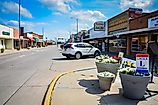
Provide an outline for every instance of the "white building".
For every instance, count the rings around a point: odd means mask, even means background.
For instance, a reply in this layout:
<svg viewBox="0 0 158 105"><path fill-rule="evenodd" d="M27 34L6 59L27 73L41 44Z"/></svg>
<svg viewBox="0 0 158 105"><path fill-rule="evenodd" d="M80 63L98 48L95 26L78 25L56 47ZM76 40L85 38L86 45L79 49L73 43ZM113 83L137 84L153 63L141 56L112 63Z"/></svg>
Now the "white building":
<svg viewBox="0 0 158 105"><path fill-rule="evenodd" d="M14 49L13 36L13 28L7 26L1 25L0 26L0 50L1 48L8 49Z"/></svg>

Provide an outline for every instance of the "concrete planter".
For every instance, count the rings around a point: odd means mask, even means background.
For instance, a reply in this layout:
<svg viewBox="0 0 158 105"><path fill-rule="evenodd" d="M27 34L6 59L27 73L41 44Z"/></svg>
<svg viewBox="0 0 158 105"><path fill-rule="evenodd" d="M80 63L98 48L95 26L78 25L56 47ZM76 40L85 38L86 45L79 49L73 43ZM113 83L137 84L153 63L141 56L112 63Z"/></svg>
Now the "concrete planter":
<svg viewBox="0 0 158 105"><path fill-rule="evenodd" d="M112 82L115 76L115 75L109 72L107 72L111 75L109 76L105 76L104 73L106 72L100 72L102 73L98 73L97 76L99 79L99 84L101 89L104 90L110 90Z"/></svg>
<svg viewBox="0 0 158 105"><path fill-rule="evenodd" d="M120 66L120 64L116 63L106 63L96 62L97 69L98 73L107 71L112 73L116 75L118 70Z"/></svg>
<svg viewBox="0 0 158 105"><path fill-rule="evenodd" d="M4 48L2 48L1 51L1 53L4 53Z"/></svg>
<svg viewBox="0 0 158 105"><path fill-rule="evenodd" d="M124 96L131 99L142 99L144 95L147 88L148 82L149 84L150 76L136 76L124 74L120 73L121 82L123 90L123 96Z"/></svg>

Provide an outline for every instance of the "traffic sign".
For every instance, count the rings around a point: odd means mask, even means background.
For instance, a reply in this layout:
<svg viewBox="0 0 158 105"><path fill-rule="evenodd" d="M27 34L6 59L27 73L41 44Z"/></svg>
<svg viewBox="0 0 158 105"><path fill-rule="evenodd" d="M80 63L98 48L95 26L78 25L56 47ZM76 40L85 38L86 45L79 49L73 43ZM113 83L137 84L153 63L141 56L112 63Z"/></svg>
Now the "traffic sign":
<svg viewBox="0 0 158 105"><path fill-rule="evenodd" d="M144 74L149 73L149 54L136 54L136 72L141 73L146 73Z"/></svg>

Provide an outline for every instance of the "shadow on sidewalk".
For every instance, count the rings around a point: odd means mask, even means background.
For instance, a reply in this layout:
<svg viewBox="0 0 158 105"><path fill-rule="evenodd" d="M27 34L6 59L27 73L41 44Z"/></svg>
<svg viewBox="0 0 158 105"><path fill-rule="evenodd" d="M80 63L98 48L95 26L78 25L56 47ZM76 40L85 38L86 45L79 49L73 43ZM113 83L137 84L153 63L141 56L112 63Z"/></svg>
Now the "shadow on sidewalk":
<svg viewBox="0 0 158 105"><path fill-rule="evenodd" d="M76 60L72 58L52 58L52 60L62 61L63 60Z"/></svg>
<svg viewBox="0 0 158 105"><path fill-rule="evenodd" d="M101 96L102 97L98 100L99 102L99 104L97 105L106 105L104 104L111 105L138 105L136 104L140 101L138 100L132 100L125 98L120 94L107 94L109 95Z"/></svg>
<svg viewBox="0 0 158 105"><path fill-rule="evenodd" d="M91 80L87 80L84 79L80 80L79 81L79 85L86 88L86 90L85 91L90 94L101 94L105 92L106 91L101 90L99 87L99 80L95 79Z"/></svg>
<svg viewBox="0 0 158 105"><path fill-rule="evenodd" d="M68 58L64 57L59 57L61 58L57 57L59 58L52 58L52 60L60 61L67 60L77 60L79 59L77 59L73 57ZM79 60L81 59L81 60L84 59L94 58L95 57L87 56L83 56L85 57L81 57Z"/></svg>

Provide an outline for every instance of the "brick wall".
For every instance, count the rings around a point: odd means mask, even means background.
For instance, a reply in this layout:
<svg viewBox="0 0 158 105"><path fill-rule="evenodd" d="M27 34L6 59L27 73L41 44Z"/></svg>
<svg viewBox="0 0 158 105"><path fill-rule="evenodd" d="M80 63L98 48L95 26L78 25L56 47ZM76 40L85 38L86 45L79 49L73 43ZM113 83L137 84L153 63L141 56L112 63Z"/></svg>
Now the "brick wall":
<svg viewBox="0 0 158 105"><path fill-rule="evenodd" d="M13 36L15 39L19 39L19 30L14 28L13 31Z"/></svg>

